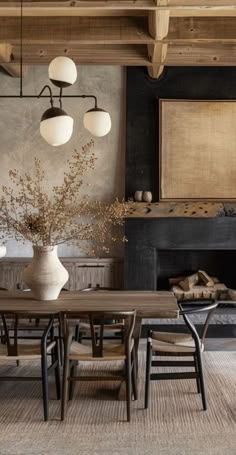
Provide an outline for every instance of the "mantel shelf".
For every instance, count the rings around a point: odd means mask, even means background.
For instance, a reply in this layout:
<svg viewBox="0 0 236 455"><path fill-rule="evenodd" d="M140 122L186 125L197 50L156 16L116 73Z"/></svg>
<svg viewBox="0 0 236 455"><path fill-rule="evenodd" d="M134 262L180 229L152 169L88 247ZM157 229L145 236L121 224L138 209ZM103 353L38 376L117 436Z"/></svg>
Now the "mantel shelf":
<svg viewBox="0 0 236 455"><path fill-rule="evenodd" d="M127 218L177 218L181 217L188 218L211 218L225 216L236 216L236 206L229 203L225 204L217 202L164 202L146 203L138 202L131 210Z"/></svg>

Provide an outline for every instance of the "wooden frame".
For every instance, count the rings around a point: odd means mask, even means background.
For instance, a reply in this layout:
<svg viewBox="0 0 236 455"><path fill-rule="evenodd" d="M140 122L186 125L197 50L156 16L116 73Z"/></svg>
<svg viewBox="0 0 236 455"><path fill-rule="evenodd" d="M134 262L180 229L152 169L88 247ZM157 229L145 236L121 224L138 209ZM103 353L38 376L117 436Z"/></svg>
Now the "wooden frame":
<svg viewBox="0 0 236 455"><path fill-rule="evenodd" d="M161 201L236 201L236 100L166 100L160 99L159 104L159 195Z"/></svg>

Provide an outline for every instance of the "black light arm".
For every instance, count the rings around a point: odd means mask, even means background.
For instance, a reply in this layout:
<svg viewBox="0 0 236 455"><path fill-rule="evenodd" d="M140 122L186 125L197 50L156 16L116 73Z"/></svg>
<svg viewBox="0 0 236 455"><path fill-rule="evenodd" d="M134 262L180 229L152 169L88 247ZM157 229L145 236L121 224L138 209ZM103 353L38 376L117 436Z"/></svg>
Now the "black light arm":
<svg viewBox="0 0 236 455"><path fill-rule="evenodd" d="M51 107L53 107L53 96L51 87L49 85L45 85L37 97L38 98L40 98L45 90L46 89L48 89L50 94L50 99Z"/></svg>

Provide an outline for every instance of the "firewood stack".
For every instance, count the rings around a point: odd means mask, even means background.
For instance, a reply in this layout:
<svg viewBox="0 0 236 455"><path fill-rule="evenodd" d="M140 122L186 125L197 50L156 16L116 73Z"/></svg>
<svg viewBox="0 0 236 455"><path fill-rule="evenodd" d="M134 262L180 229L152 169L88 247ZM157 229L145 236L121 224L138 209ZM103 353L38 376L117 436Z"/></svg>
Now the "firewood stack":
<svg viewBox="0 0 236 455"><path fill-rule="evenodd" d="M226 299L228 294L226 285L220 282L216 277L211 277L204 271L200 270L195 273L191 275L186 277L182 276L174 278L169 278L169 283L171 287L171 291L173 292L177 299L197 299L201 298Z"/></svg>

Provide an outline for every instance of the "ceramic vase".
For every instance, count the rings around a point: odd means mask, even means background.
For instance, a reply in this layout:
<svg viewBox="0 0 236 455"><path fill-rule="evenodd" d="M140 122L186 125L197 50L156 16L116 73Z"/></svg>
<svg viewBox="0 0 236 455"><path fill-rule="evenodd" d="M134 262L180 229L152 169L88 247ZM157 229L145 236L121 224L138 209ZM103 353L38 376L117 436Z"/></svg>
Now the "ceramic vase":
<svg viewBox="0 0 236 455"><path fill-rule="evenodd" d="M134 199L136 202L141 202L142 200L143 195L143 191L139 190L137 190L136 192L135 190Z"/></svg>
<svg viewBox="0 0 236 455"><path fill-rule="evenodd" d="M33 258L30 264L23 270L23 281L31 290L35 298L41 300L53 300L57 299L62 288L68 280L69 274L60 261L57 254L57 246L33 246Z"/></svg>
<svg viewBox="0 0 236 455"><path fill-rule="evenodd" d="M152 199L152 193L149 191L144 191L143 194L143 201L149 203L151 203Z"/></svg>
<svg viewBox="0 0 236 455"><path fill-rule="evenodd" d="M0 258L4 257L6 254L6 246L2 244L0 244Z"/></svg>

